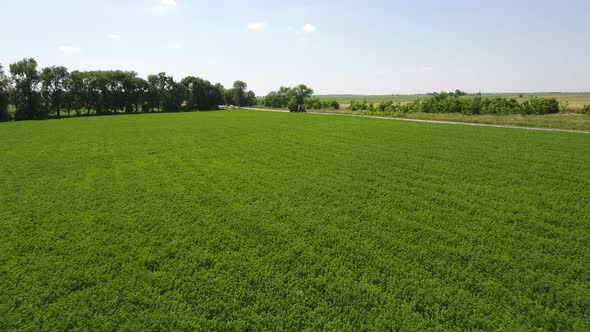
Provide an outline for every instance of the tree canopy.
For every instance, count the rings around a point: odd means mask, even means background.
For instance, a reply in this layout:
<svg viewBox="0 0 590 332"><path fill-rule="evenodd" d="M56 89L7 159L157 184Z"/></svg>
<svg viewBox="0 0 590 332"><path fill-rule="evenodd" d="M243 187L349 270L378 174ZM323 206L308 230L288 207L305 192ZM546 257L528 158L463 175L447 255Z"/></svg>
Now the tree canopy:
<svg viewBox="0 0 590 332"><path fill-rule="evenodd" d="M283 86L277 91L273 91L266 95L263 102L264 106L272 107L283 108L293 104L298 105L303 105L307 99L313 95L314 91L310 88L303 84L301 84L294 87L287 87Z"/></svg>
<svg viewBox="0 0 590 332"><path fill-rule="evenodd" d="M236 81L231 89L225 89L220 83L214 84L204 79L192 76L186 77L178 82L164 72L147 76L147 80L142 78L134 71L111 70L75 71L70 72L64 66L51 66L38 70L36 61L32 58L26 58L10 65L11 77L7 77L0 64L0 121L36 119L43 119L51 116L60 117L64 110L69 117L73 112L77 115L102 115L120 113L197 111L217 109L219 105L230 104L249 106L256 104L256 95L247 89L247 84L242 81ZM15 109L14 115L8 111L9 104L13 104Z"/></svg>

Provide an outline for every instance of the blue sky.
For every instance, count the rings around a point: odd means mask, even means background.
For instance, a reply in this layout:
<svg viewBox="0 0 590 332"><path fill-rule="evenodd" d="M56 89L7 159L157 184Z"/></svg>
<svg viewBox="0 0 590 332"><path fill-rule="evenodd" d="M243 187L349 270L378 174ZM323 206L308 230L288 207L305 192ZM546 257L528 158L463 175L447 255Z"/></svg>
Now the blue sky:
<svg viewBox="0 0 590 332"><path fill-rule="evenodd" d="M211 1L189 0L56 0L52 1L0 0L2 16L0 35L0 63L5 66L24 57L35 57L41 66L64 65L72 70L109 69L136 70L141 76L164 71L179 79L190 74L229 86L237 79L245 80L259 96L284 85L309 84L317 93L400 94L460 89L472 92L553 91L590 91L590 0L539 1L433 0L401 1L311 1L219 0Z"/></svg>

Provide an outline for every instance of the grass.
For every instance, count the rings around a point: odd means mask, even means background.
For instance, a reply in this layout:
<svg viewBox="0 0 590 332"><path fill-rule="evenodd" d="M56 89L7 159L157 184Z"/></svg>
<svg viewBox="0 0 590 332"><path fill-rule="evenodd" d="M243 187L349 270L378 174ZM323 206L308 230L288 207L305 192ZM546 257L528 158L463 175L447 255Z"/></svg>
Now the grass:
<svg viewBox="0 0 590 332"><path fill-rule="evenodd" d="M427 95L326 95L324 96L318 96L322 99L338 101L344 107L349 106L352 100L359 101L365 100L370 103L377 103L387 101L392 101L402 103L402 104L430 97ZM590 94L528 94L524 93L521 98L519 94L487 94L484 96L493 97L514 98L522 102L529 100L534 97L543 98L555 98L561 102L568 102L568 108L572 110L577 110L586 105L590 105Z"/></svg>
<svg viewBox="0 0 590 332"><path fill-rule="evenodd" d="M385 117L430 120L475 123L498 125L502 125L545 128L581 130L590 131L590 115L579 113L568 113L537 115L466 115L458 113L424 113L420 112L410 113L401 113L397 112L391 113L375 111L352 111L348 109L334 110L330 108L325 110L308 110L312 112L357 115L367 115ZM256 105L255 108L266 109L274 109L274 108Z"/></svg>
<svg viewBox="0 0 590 332"><path fill-rule="evenodd" d="M547 128L582 130L590 131L590 115L570 113L562 114L530 115L466 115L458 113L429 113L415 112L417 113L395 114L390 116L412 119L434 120L485 124L517 126ZM363 114L387 117L389 115L379 112L359 112Z"/></svg>
<svg viewBox="0 0 590 332"><path fill-rule="evenodd" d="M389 330L463 330L586 330L590 329L590 135L401 122L359 118L241 111L216 112L80 118L0 124L0 325L0 330Z"/></svg>

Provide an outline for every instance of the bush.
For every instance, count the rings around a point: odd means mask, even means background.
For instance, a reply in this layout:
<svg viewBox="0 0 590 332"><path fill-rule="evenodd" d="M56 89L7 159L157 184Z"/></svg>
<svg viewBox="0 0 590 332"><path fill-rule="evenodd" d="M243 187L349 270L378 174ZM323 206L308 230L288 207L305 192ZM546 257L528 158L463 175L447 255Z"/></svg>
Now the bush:
<svg viewBox="0 0 590 332"><path fill-rule="evenodd" d="M590 105L587 105L582 108L582 113L585 114L589 114L590 116Z"/></svg>
<svg viewBox="0 0 590 332"><path fill-rule="evenodd" d="M482 100L483 99L479 96L473 98L464 100L462 104L461 114L472 115L476 115L481 114Z"/></svg>
<svg viewBox="0 0 590 332"><path fill-rule="evenodd" d="M340 103L338 101L334 100L329 102L327 103L329 103L329 107L333 109L338 110L340 109Z"/></svg>
<svg viewBox="0 0 590 332"><path fill-rule="evenodd" d="M404 113L418 112L431 113L460 113L468 115L481 115L538 114L550 114L559 113L560 109L560 103L554 98L534 98L521 104L514 98L486 98L479 96L475 96L471 98L460 97L446 93L435 93L429 98L415 101L404 105L396 104L391 101L386 101L378 103L375 107L365 101L351 101L350 108L353 111L362 110L393 113L393 112ZM590 113L590 104L586 108L588 113Z"/></svg>
<svg viewBox="0 0 590 332"><path fill-rule="evenodd" d="M366 100L360 101L353 100L350 104L350 110L354 111L369 110L369 106Z"/></svg>
<svg viewBox="0 0 590 332"><path fill-rule="evenodd" d="M322 102L320 98L316 97L310 97L312 98L308 98L305 102L304 105L306 109L314 109L318 110L323 108Z"/></svg>
<svg viewBox="0 0 590 332"><path fill-rule="evenodd" d="M516 99L513 98L509 99L497 97L493 98L483 99L481 111L481 114L488 115L500 115L517 114L521 113L521 106Z"/></svg>
<svg viewBox="0 0 590 332"><path fill-rule="evenodd" d="M317 110L324 109L333 109L337 110L340 108L340 104L336 101L322 101L320 98L316 97L311 97L306 100L304 105L306 109L313 109Z"/></svg>
<svg viewBox="0 0 590 332"><path fill-rule="evenodd" d="M532 99L523 103L521 107L522 114L550 114L559 113L560 107L559 102L554 98L532 98Z"/></svg>

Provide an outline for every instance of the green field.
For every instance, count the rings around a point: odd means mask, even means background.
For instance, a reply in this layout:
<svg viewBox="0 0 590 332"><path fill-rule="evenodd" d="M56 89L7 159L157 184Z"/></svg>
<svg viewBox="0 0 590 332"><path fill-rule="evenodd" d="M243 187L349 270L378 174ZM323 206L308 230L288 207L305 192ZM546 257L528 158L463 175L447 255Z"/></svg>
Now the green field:
<svg viewBox="0 0 590 332"><path fill-rule="evenodd" d="M487 94L484 96L493 97L514 98L522 102L529 100L534 97L543 98L555 98L561 102L568 102L568 108L573 110L580 109L586 105L590 105L590 94L531 94L523 93L521 98L519 94ZM402 103L406 103L414 101L418 99L428 98L428 95L326 95L324 96L318 96L322 99L329 100L335 100L346 107L352 100L359 101L365 100L368 102L377 103L387 101L392 101Z"/></svg>
<svg viewBox="0 0 590 332"><path fill-rule="evenodd" d="M3 123L0 128L0 330L339 330L563 330L590 331L590 135L404 122L350 117L244 111L213 112L133 115Z"/></svg>

